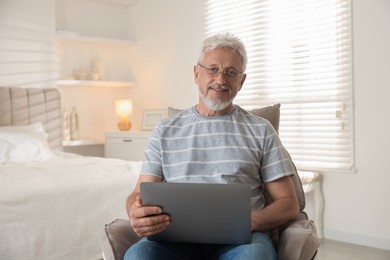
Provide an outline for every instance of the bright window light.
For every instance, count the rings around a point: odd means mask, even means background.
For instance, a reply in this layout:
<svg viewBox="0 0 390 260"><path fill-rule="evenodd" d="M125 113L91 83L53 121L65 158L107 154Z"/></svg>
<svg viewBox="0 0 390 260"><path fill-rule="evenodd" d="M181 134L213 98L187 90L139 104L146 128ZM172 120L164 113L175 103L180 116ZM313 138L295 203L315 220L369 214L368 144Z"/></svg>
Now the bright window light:
<svg viewBox="0 0 390 260"><path fill-rule="evenodd" d="M281 103L280 137L299 169L327 171L354 171L353 132L352 53L351 0L228 0L206 0L205 5L205 24L206 36L216 33L228 31L239 36L246 44L248 55L247 78L245 84L235 100L237 104L247 109L251 109L276 103Z"/></svg>

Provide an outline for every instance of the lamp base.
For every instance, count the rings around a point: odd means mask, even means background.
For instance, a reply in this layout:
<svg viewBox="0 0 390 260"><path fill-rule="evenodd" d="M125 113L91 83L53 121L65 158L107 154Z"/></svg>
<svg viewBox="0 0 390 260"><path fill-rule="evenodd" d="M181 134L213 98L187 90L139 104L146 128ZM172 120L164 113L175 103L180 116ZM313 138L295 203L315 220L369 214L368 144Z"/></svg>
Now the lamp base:
<svg viewBox="0 0 390 260"><path fill-rule="evenodd" d="M119 130L122 131L128 131L130 130L132 125L130 121L127 116L122 116L119 121L117 125Z"/></svg>

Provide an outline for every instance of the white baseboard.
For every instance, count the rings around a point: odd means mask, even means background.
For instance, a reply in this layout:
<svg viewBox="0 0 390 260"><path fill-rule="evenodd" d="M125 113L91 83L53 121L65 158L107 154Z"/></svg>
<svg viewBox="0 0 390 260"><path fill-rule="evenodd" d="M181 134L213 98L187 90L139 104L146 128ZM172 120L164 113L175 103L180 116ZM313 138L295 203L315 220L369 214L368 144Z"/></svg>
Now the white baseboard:
<svg viewBox="0 0 390 260"><path fill-rule="evenodd" d="M354 244L376 248L380 249L389 250L390 252L390 239L378 237L369 236L361 234L353 233L346 232L328 229L324 229L324 238L327 239L339 241Z"/></svg>

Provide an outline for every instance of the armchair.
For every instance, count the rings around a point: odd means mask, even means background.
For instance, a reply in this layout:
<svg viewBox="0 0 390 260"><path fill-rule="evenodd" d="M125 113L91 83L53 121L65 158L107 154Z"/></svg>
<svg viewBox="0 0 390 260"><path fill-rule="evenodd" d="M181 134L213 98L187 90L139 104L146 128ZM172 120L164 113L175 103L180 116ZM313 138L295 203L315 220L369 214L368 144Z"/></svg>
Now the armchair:
<svg viewBox="0 0 390 260"><path fill-rule="evenodd" d="M305 204L305 199L301 181L297 173L292 176L294 183L300 208L300 212L297 218L293 221L282 226L277 229L270 231L270 236L276 249L277 255L279 260L307 260L314 259L320 244L315 225L313 221L308 219L308 215L304 212ZM128 220L118 219L104 226L100 239L104 260L117 260L122 259L127 249L140 239L133 231ZM280 104L276 105L254 110L252 112L270 121L274 127L278 132L280 109ZM265 194L267 203L271 203L269 195ZM171 114L178 111L170 108L169 113Z"/></svg>

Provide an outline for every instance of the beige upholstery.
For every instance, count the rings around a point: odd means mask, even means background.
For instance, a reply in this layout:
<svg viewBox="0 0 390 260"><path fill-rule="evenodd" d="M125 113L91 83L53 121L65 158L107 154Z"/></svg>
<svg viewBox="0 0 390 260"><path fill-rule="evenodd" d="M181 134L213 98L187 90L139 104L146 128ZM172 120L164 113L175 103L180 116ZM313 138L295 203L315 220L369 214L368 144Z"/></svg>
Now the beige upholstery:
<svg viewBox="0 0 390 260"><path fill-rule="evenodd" d="M53 88L48 89L26 88L16 88L0 87L0 111L3 111L0 115L0 126L23 125L42 122L48 135L48 141L51 148L56 149L60 149L62 146L62 119L60 94L58 90Z"/></svg>
<svg viewBox="0 0 390 260"><path fill-rule="evenodd" d="M321 239L323 238L323 218L324 204L324 200L322 195L321 182L321 176L318 172L308 171L298 171L298 174L302 183L304 194L313 193L314 203L314 216L313 218L316 224L318 237Z"/></svg>
<svg viewBox="0 0 390 260"><path fill-rule="evenodd" d="M305 206L305 197L300 178L297 173L292 176L294 183L300 208L300 213L295 220L281 227L270 232L270 236L274 244L279 260L305 260L314 259L318 248L321 243L316 233L316 228L313 221L309 220L304 210ZM117 260L122 259L127 249L133 244L139 240L137 236L131 228L128 220L118 219L104 227L101 238L101 243L104 256L106 260ZM278 130L279 122L279 112L280 104L276 105L254 110L253 112L271 122L276 130ZM169 108L170 115L181 111L177 109ZM265 194L267 203L271 202L269 196Z"/></svg>
<svg viewBox="0 0 390 260"><path fill-rule="evenodd" d="M264 118L268 120L278 133L279 128L280 110L280 104L275 104L273 105L257 109L250 110L250 112L256 115ZM182 111L181 109L171 108L173 107L168 107L168 116L170 116Z"/></svg>

